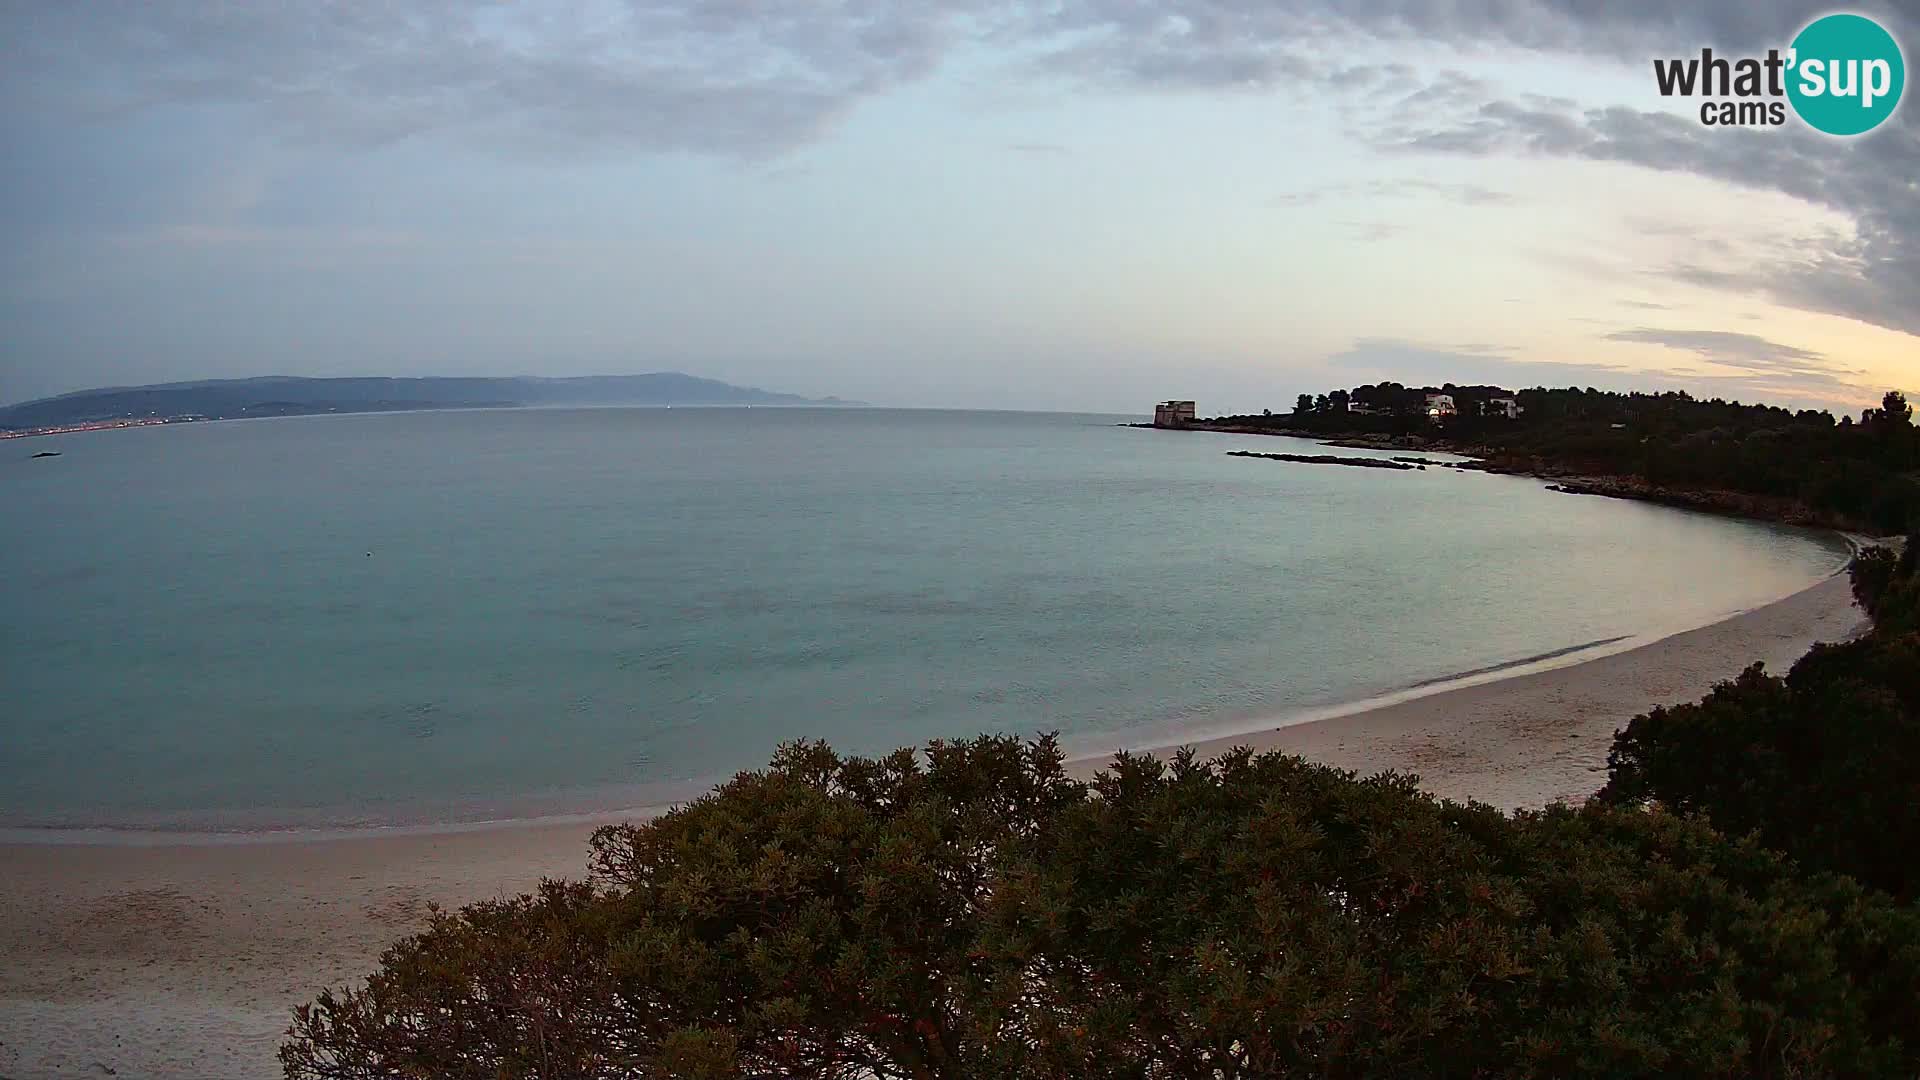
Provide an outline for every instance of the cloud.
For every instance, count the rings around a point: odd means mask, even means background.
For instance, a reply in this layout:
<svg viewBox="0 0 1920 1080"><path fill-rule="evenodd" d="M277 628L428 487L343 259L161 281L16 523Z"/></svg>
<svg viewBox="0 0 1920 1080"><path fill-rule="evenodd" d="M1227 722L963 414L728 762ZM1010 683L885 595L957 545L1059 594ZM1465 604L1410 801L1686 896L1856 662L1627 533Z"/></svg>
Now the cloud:
<svg viewBox="0 0 1920 1080"><path fill-rule="evenodd" d="M1759 375L1784 377L1800 383L1845 386L1852 385L1840 376L1863 374L1857 370L1838 367L1828 360L1824 354L1778 343L1756 335L1712 330L1678 330L1641 327L1605 334L1606 340L1657 345L1698 355L1719 366L1742 369Z"/></svg>
<svg viewBox="0 0 1920 1080"><path fill-rule="evenodd" d="M1467 206L1513 205L1518 200L1510 193L1482 185L1467 183L1447 183L1417 179L1398 179L1335 183L1276 196L1270 201L1277 206L1302 206L1340 199L1379 200L1429 195Z"/></svg>
<svg viewBox="0 0 1920 1080"><path fill-rule="evenodd" d="M1920 129L1908 110L1871 136L1841 142L1801 128L1759 130L1706 127L1687 117L1615 106L1603 108L1532 107L1494 99L1463 115L1439 121L1430 117L1382 129L1372 139L1382 149L1481 156L1542 155L1624 163L1661 171L1690 173L1745 188L1776 191L1851 216L1855 226L1853 236L1833 238L1819 247L1761 265L1716 266L1694 261L1664 268L1665 274L1694 285L1762 295L1789 306L1838 315L1912 334L1920 334Z"/></svg>
<svg viewBox="0 0 1920 1080"><path fill-rule="evenodd" d="M1511 354L1520 350L1507 345L1437 346L1389 338L1363 338L1327 359L1328 366L1367 373L1371 377L1417 384L1492 382L1509 386L1549 386L1598 385L1626 389L1639 373L1630 368L1601 364L1515 359Z"/></svg>
<svg viewBox="0 0 1920 1080"><path fill-rule="evenodd" d="M1341 223L1352 230L1355 241L1359 243L1374 243L1389 240L1404 234L1409 230L1406 224L1385 222L1345 221Z"/></svg>
<svg viewBox="0 0 1920 1080"><path fill-rule="evenodd" d="M1140 91L1191 93L1266 90L1333 95L1366 115L1355 127L1377 150L1479 157L1533 155L1618 162L1783 193L1850 216L1855 232L1789 258L1745 266L1701 260L1660 268L1667 277L1920 334L1920 124L1911 103L1881 132L1842 142L1801 130L1708 129L1688 117L1622 107L1584 108L1556 94L1513 95L1445 63L1517 50L1644 63L1709 44L1727 51L1768 48L1829 6L1824 0L1738 0L1690 5L1648 0L1222 0L1198 6L1162 0L932 0L917 4L788 0L601 0L591 3L207 3L203 0L110 0L65 4L0 0L0 134L41 118L109 124L156 111L203 107L246 112L278 138L357 148L432 137L508 152L684 151L747 160L775 159L821 138L864 101L927 77L963 47L985 44L1027 57L1053 76ZM1422 193L1480 207L1511 199L1496 189L1406 180L1355 193L1388 198ZM1920 40L1920 0L1873 0L1858 9L1883 19L1904 41ZM1396 43L1436 49L1431 69L1409 64ZM1284 205L1338 196L1309 191L1280 197Z"/></svg>
<svg viewBox="0 0 1920 1080"><path fill-rule="evenodd" d="M1482 0L1471 5L1434 0L1310 0L1287 3L1223 0L1195 13L1137 0L1096 0L1062 6L1058 19L1078 43L1054 57L1074 70L1145 89L1246 89L1291 80L1293 92L1344 92L1354 125L1379 150L1482 157L1528 155L1607 161L1696 175L1751 189L1777 191L1851 217L1855 233L1785 257L1747 265L1691 262L1659 269L1674 279L1920 335L1920 126L1910 105L1880 131L1861 139L1837 141L1798 127L1763 131L1707 127L1688 117L1618 106L1584 109L1571 99L1550 95L1512 95L1467 72L1447 70L1422 78L1404 65L1345 65L1325 59L1329 44L1355 40L1424 42L1480 51L1501 46L1614 59L1639 67L1656 55L1677 55L1701 46L1747 52L1783 45L1794 30L1829 9L1828 3L1785 0L1674 5L1653 0ZM1886 23L1898 39L1920 40L1920 2L1900 0L1856 6ZM1308 205L1338 193L1314 189L1280 196L1279 205Z"/></svg>
<svg viewBox="0 0 1920 1080"><path fill-rule="evenodd" d="M1368 380L1388 379L1413 385L1486 382L1511 388L1580 386L1620 391L1683 390L1704 396L1785 401L1803 404L1854 404L1865 398L1860 389L1838 376L1845 373L1821 364L1821 356L1747 335L1700 331L1661 331L1645 328L1607 336L1612 340L1659 344L1711 356L1717 365L1747 369L1741 374L1713 375L1599 361L1583 357L1521 358L1522 349L1500 344L1434 345L1389 338L1364 338L1326 360L1329 368L1360 373Z"/></svg>
<svg viewBox="0 0 1920 1080"><path fill-rule="evenodd" d="M781 154L820 136L863 100L926 77L965 44L1000 44L1038 57L1043 69L1147 90L1318 89L1392 102L1401 113L1455 112L1489 100L1489 85L1465 72L1422 73L1406 62L1354 62L1353 45L1370 41L1439 44L1482 53L1503 46L1644 61L1655 50L1773 46L1826 5L1805 0L1768 0L1678 5L1652 0L1220 0L1201 6L1151 0L1064 0L1039 7L1013 0L931 0L916 4L774 0L605 0L584 4L530 3L475 5L455 0L414 0L410 3L210 4L200 0L113 0L69 5L0 0L0 99L8 109L51 110L105 117L170 105L245 105L264 109L282 130L329 142L379 144L434 133L547 147L571 142L755 157ZM1540 147L1570 149L1586 136L1555 108L1570 101L1537 94L1496 108L1485 123L1547 125L1532 132ZM1485 129L1430 130L1425 149L1471 149ZM1868 4L1897 26L1920 25L1920 4Z"/></svg>
<svg viewBox="0 0 1920 1080"><path fill-rule="evenodd" d="M1408 104L1430 109L1478 89L1466 74L1423 83L1406 62L1360 63L1347 59L1357 41L1436 43L1477 51L1506 46L1644 61L1652 49L1773 46L1826 5L1798 0L1673 5L1660 0L1223 0L1201 6L1151 0L1065 0L1042 6L1011 0L934 0L913 4L787 0L652 0L476 5L458 1L212 4L199 0L112 0L65 5L5 0L0 10L0 92L13 108L79 110L99 117L166 105L243 103L264 108L283 129L321 140L374 145L436 132L537 144L594 143L746 156L776 155L817 137L863 100L927 76L963 45L985 43L1036 55L1046 70L1143 89L1200 91L1310 84L1355 94L1417 96ZM1912 0L1867 5L1899 25L1918 22Z"/></svg>
<svg viewBox="0 0 1920 1080"><path fill-rule="evenodd" d="M1409 72L1405 65L1354 65L1335 60L1353 40L1447 45L1474 52L1507 47L1551 53L1594 55L1641 64L1653 55L1710 45L1727 52L1781 46L1798 27L1832 8L1823 0L1729 0L1717 3L1670 4L1661 0L1258 0L1217 0L1204 6L1142 0L1065 0L1022 29L1030 37L1054 37L1061 43L1047 55L1063 71L1149 89L1245 89L1296 81L1370 90L1391 85ZM1890 22L1903 41L1902 28L1919 22L1913 0L1874 0L1851 8Z"/></svg>
<svg viewBox="0 0 1920 1080"><path fill-rule="evenodd" d="M13 106L106 118L165 106L241 104L261 109L284 131L332 143L369 146L441 131L542 146L600 143L754 157L780 153L815 138L859 99L922 77L935 68L954 40L953 20L936 5L818 5L799 0L746 3L641 3L473 5L446 0L399 4L207 4L196 0L7 5L0 7L0 36L7 40L0 93Z"/></svg>

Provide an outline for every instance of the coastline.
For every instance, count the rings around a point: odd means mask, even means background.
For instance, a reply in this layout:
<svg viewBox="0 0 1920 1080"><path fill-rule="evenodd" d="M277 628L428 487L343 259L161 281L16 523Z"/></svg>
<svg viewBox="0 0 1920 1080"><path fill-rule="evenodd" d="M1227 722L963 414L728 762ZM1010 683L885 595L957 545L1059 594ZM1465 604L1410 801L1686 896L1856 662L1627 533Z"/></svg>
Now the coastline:
<svg viewBox="0 0 1920 1080"><path fill-rule="evenodd" d="M381 948L422 923L429 902L449 906L529 890L544 876L582 876L593 826L627 813L448 830L285 838L242 844L0 844L0 1075L11 1078L119 1075L167 1077L269 1077L279 1075L272 1055L293 1005L373 970ZM1693 700L1758 659L1781 671L1816 641L1845 639L1862 625L1844 572L1774 602L1671 637L1544 670L1500 671L1492 681L1449 683L1420 696L1276 728L1185 743L1205 758L1237 745L1291 752L1365 773L1390 769L1421 774L1426 789L1453 799L1474 798L1506 809L1588 797L1603 782L1606 749L1615 729L1653 705ZM1077 758L1069 768L1090 776L1107 758Z"/></svg>
<svg viewBox="0 0 1920 1080"><path fill-rule="evenodd" d="M1505 810L1584 800L1604 784L1607 752L1614 732L1651 707L1696 700L1755 661L1782 673L1815 643L1845 640L1865 628L1865 616L1854 604L1844 571L1779 600L1711 624L1566 665L1515 674L1489 681L1449 685L1436 693L1383 703L1359 712L1182 743L1204 759L1238 746L1291 753L1364 774L1391 769L1420 775L1422 788L1444 798L1485 802ZM1167 745L1148 752L1165 754L1180 747Z"/></svg>
<svg viewBox="0 0 1920 1080"><path fill-rule="evenodd" d="M1209 423L1200 420L1172 430L1290 438L1336 448L1442 454L1464 459L1457 462L1430 462L1445 468L1533 478L1547 483L1548 490L1573 495L1586 495L1645 502L1726 517L1857 534L1869 527L1864 522L1819 510L1793 499L1714 488L1670 487L1629 475L1589 473L1534 457L1522 457L1483 446L1457 445L1442 439L1416 435L1360 435L1336 436L1300 429ZM1152 429L1153 425L1136 423L1125 426Z"/></svg>

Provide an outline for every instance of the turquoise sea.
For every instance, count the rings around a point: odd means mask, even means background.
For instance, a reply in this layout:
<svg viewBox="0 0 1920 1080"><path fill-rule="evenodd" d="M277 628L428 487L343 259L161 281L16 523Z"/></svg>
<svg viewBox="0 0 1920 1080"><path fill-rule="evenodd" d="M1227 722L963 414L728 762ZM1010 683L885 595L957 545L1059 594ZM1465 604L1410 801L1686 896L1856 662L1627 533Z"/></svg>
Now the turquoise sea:
<svg viewBox="0 0 1920 1080"><path fill-rule="evenodd" d="M1323 708L1554 654L1619 647L1773 600L1839 569L1847 554L1837 537L1549 491L1538 481L1435 469L1407 473L1227 458L1227 449L1365 454L1281 439L1125 429L1121 417L924 411L611 409L411 413L177 425L0 442L0 826L233 829L445 822L613 808L667 799L765 759L778 741L815 736L859 752L978 732L1055 730L1087 752L1267 726Z"/></svg>

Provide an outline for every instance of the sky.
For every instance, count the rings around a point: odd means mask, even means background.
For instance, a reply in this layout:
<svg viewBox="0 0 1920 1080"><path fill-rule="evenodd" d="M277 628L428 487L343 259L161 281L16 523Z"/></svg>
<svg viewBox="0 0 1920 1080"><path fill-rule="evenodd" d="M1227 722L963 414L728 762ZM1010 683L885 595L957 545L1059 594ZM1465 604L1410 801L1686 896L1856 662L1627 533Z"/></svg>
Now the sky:
<svg viewBox="0 0 1920 1080"><path fill-rule="evenodd" d="M252 375L592 374L676 370L769 389L902 406L1144 412L1163 397L1197 398L1202 414L1289 407L1296 394L1387 379L1662 390L1855 411L1894 387L1920 391L1920 106L1909 100L1873 133L1842 140L1805 127L1703 127L1694 102L1660 97L1650 61L1693 54L1764 55L1829 7L1780 0L1222 0L917 0L598 0L456 3L439 0L0 0L0 403L93 386ZM1920 0L1846 8L1875 17L1920 61Z"/></svg>

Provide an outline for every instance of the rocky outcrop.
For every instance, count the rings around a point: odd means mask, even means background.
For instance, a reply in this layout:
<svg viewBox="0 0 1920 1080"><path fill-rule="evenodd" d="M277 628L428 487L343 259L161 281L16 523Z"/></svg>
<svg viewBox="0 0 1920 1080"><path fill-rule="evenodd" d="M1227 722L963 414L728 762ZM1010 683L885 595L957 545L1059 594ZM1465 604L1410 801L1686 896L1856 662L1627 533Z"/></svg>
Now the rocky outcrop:
<svg viewBox="0 0 1920 1080"><path fill-rule="evenodd" d="M1872 531L1867 524L1841 515L1821 511L1793 499L1713 489L1677 488L1653 484L1637 477L1615 476L1569 476L1549 485L1548 490L1570 494L1591 495L1651 502L1669 506L1806 527L1838 529L1844 531Z"/></svg>
<svg viewBox="0 0 1920 1080"><path fill-rule="evenodd" d="M1228 451L1227 456L1254 458L1299 463L1336 465L1404 471L1424 471L1425 466L1405 463L1389 459L1319 455L1271 454L1247 451Z"/></svg>

